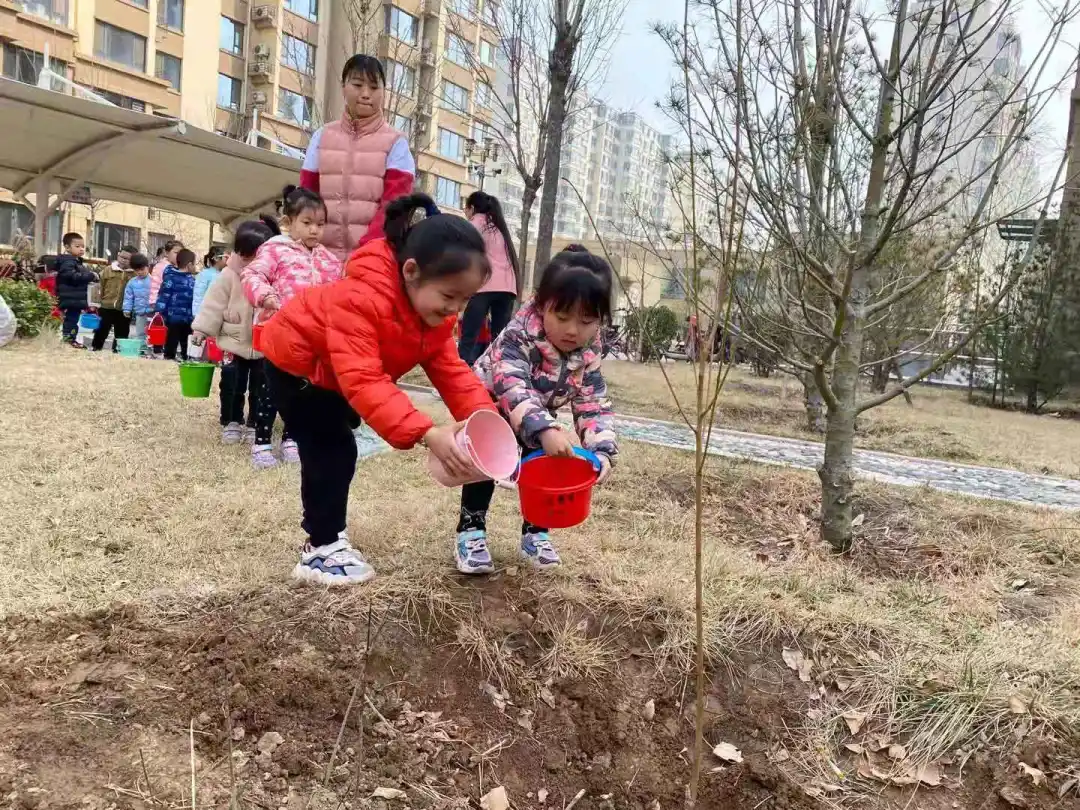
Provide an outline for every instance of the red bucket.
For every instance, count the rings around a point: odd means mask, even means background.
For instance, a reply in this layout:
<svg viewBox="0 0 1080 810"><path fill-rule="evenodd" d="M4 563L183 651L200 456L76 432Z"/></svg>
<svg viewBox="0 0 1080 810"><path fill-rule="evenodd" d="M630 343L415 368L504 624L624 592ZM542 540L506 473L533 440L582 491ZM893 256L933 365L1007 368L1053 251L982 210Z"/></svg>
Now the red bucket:
<svg viewBox="0 0 1080 810"><path fill-rule="evenodd" d="M206 343L206 359L212 363L220 363L224 358L224 353L213 338L207 338Z"/></svg>
<svg viewBox="0 0 1080 810"><path fill-rule="evenodd" d="M147 340L150 345L156 347L161 347L165 345L167 334L167 328L160 313L154 315L147 329Z"/></svg>
<svg viewBox="0 0 1080 810"><path fill-rule="evenodd" d="M532 454L523 459L517 484L522 514L526 521L535 525L552 529L569 528L583 523L590 515L592 490L597 480L600 463L596 455L576 447L577 456L572 458L547 456L541 452Z"/></svg>
<svg viewBox="0 0 1080 810"><path fill-rule="evenodd" d="M262 351L262 336L263 324L254 324L252 330L252 346L255 351Z"/></svg>

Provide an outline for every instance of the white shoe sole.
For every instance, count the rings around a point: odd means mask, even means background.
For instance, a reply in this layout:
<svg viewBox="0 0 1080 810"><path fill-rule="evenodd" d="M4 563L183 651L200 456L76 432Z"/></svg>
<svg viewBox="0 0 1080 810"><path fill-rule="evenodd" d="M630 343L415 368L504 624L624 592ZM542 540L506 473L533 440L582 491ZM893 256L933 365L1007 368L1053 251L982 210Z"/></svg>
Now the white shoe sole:
<svg viewBox="0 0 1080 810"><path fill-rule="evenodd" d="M550 563L545 563L531 556L524 551L519 549L520 556L532 567L541 570L549 570L557 568L561 565L561 561Z"/></svg>
<svg viewBox="0 0 1080 810"><path fill-rule="evenodd" d="M466 561L462 559L455 553L455 561L457 570L461 573L467 575L484 575L494 573L495 569L494 563L482 566L470 566Z"/></svg>
<svg viewBox="0 0 1080 810"><path fill-rule="evenodd" d="M294 567L292 575L295 580L306 583L323 585L330 587L336 587L358 585L368 582L375 578L376 573L372 568L362 576L336 576L323 571L319 571L299 563Z"/></svg>

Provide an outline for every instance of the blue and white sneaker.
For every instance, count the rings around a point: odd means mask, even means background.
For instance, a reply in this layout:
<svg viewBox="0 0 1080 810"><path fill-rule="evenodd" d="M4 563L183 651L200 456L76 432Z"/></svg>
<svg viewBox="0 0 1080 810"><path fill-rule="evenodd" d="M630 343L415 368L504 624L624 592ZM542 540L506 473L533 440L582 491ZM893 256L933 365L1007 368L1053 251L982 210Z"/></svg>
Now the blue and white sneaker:
<svg viewBox="0 0 1080 810"><path fill-rule="evenodd" d="M520 549L522 555L533 565L543 569L557 567L561 562L559 555L551 542L550 536L545 532L523 534Z"/></svg>
<svg viewBox="0 0 1080 810"><path fill-rule="evenodd" d="M354 430L354 437L357 449L358 460L379 454L390 450L390 447L381 437L365 424Z"/></svg>
<svg viewBox="0 0 1080 810"><path fill-rule="evenodd" d="M335 543L318 547L306 546L301 553L300 560L293 572L294 578L301 581L332 586L339 586L361 584L374 578L375 571L359 552L352 547L347 537L343 532Z"/></svg>
<svg viewBox="0 0 1080 810"><path fill-rule="evenodd" d="M483 530L459 532L455 546L455 556L457 568L461 573L471 575L492 573L494 569L493 561L488 549L486 534Z"/></svg>

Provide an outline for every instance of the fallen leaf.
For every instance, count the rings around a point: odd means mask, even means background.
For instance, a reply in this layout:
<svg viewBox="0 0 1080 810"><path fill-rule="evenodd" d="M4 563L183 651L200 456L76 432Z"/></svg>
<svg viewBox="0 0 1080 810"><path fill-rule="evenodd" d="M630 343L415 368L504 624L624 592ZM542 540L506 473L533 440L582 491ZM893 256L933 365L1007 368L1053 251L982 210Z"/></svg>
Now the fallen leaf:
<svg viewBox="0 0 1080 810"><path fill-rule="evenodd" d="M1041 770L1028 765L1020 761L1019 766L1022 772L1031 778L1035 786L1040 786L1044 784L1046 779L1045 773Z"/></svg>
<svg viewBox="0 0 1080 810"><path fill-rule="evenodd" d="M1026 714L1029 710L1029 705L1027 701L1018 695L1011 695L1008 701L1010 712L1014 714Z"/></svg>
<svg viewBox="0 0 1080 810"><path fill-rule="evenodd" d="M400 789L388 787L377 787L371 797L389 800L403 800L407 798L407 794Z"/></svg>
<svg viewBox="0 0 1080 810"><path fill-rule="evenodd" d="M540 688L539 695L540 699L551 708L554 709L556 705L555 696L549 687L546 684Z"/></svg>
<svg viewBox="0 0 1080 810"><path fill-rule="evenodd" d="M919 766L916 770L916 777L919 782L928 786L936 787L941 785L941 771L938 763L929 763Z"/></svg>
<svg viewBox="0 0 1080 810"><path fill-rule="evenodd" d="M839 784L821 781L814 783L822 789L827 792L834 792L838 791L843 790L843 787Z"/></svg>
<svg viewBox="0 0 1080 810"><path fill-rule="evenodd" d="M838 676L835 680L835 685L839 691L844 692L848 690L852 683L852 679L842 676Z"/></svg>
<svg viewBox="0 0 1080 810"><path fill-rule="evenodd" d="M798 674L800 681L807 683L811 681L812 668L814 663L812 659L804 657L799 665Z"/></svg>
<svg viewBox="0 0 1080 810"><path fill-rule="evenodd" d="M853 710L848 710L841 715L845 721L852 735L858 734L862 728L867 717L866 713Z"/></svg>
<svg viewBox="0 0 1080 810"><path fill-rule="evenodd" d="M544 789L537 790L537 799L540 804L545 804L547 798L549 794L548 790Z"/></svg>
<svg viewBox="0 0 1080 810"><path fill-rule="evenodd" d="M887 754L891 760L900 761L905 759L907 755L905 747L899 744L895 744L888 747Z"/></svg>
<svg viewBox="0 0 1080 810"><path fill-rule="evenodd" d="M867 760L860 758L857 765L857 772L860 777L867 778L875 778L874 770L871 765Z"/></svg>
<svg viewBox="0 0 1080 810"><path fill-rule="evenodd" d="M741 751L729 743L725 742L721 742L713 748L713 755L730 763L741 763L743 759Z"/></svg>
<svg viewBox="0 0 1080 810"><path fill-rule="evenodd" d="M790 759L790 754L786 749L780 748L771 756L773 763L782 763Z"/></svg>
<svg viewBox="0 0 1080 810"><path fill-rule="evenodd" d="M1063 798L1070 790L1076 786L1079 780L1074 777L1063 782L1059 788L1057 794L1058 798Z"/></svg>
<svg viewBox="0 0 1080 810"><path fill-rule="evenodd" d="M1010 587L1015 590L1019 590L1022 589L1029 584L1029 580L1020 578L1014 580L1010 583Z"/></svg>
<svg viewBox="0 0 1080 810"><path fill-rule="evenodd" d="M642 714L645 720L652 720L655 715L655 701L651 698L643 705Z"/></svg>
<svg viewBox="0 0 1080 810"><path fill-rule="evenodd" d="M849 751L856 754L861 755L865 753L865 749L862 745L855 743L847 743L844 747Z"/></svg>
<svg viewBox="0 0 1080 810"><path fill-rule="evenodd" d="M851 524L852 528L858 527L862 525L865 521L866 517L864 513L861 513L852 520Z"/></svg>
<svg viewBox="0 0 1080 810"><path fill-rule="evenodd" d="M803 657L802 652L796 649L787 648L783 648L782 653L782 659L789 669L798 672L802 663Z"/></svg>
<svg viewBox="0 0 1080 810"><path fill-rule="evenodd" d="M824 717L824 712L820 709L816 708L812 708L807 711L807 718L815 722L820 722Z"/></svg>
<svg viewBox="0 0 1080 810"><path fill-rule="evenodd" d="M498 786L481 798L480 803L482 810L509 810L510 804L505 788L502 786Z"/></svg>

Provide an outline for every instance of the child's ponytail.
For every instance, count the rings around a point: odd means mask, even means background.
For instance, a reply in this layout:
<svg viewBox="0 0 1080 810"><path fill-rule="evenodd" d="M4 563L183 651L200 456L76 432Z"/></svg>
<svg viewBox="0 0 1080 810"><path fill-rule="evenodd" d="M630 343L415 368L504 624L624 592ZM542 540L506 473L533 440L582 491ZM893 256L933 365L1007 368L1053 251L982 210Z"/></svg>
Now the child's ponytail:
<svg viewBox="0 0 1080 810"><path fill-rule="evenodd" d="M613 284L613 273L610 264L602 257L592 253L580 244L570 244L553 257L542 273L535 297L535 305L542 310L549 306L560 312L569 312L578 306L583 311L605 322L610 322L612 313L611 300Z"/></svg>
<svg viewBox="0 0 1080 810"><path fill-rule="evenodd" d="M420 282L463 272L479 261L483 265L485 278L490 276L490 266L486 259L483 238L472 224L459 217L440 213L431 197L422 193L416 193L394 200L386 209L384 231L387 242L393 251L400 267L412 258L418 265ZM419 211L425 212L425 218L415 221Z"/></svg>

